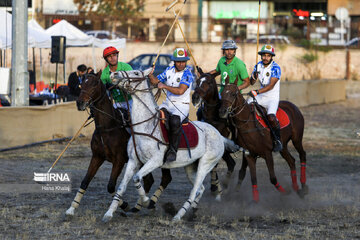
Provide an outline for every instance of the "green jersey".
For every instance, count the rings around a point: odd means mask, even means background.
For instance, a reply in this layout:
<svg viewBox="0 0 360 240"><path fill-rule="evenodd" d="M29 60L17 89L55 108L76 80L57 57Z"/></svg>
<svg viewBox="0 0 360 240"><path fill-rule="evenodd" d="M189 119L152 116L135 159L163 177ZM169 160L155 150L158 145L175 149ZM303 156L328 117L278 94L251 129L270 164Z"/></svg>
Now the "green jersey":
<svg viewBox="0 0 360 240"><path fill-rule="evenodd" d="M237 77L238 77L238 82L237 86L241 85L243 83L243 79L248 78L249 76L246 67L245 63L235 56L231 62L230 64L226 64L226 57L222 57L219 61L215 70L221 74L221 84L223 85L220 89L220 93L221 93L224 87L225 83L225 79L229 76L229 83L233 83L235 82Z"/></svg>
<svg viewBox="0 0 360 240"><path fill-rule="evenodd" d="M115 102L125 102L125 99L122 93L123 92L118 89L115 89L111 90L112 95ZM111 79L110 78L110 74L111 74L109 66L108 66L102 71L101 78L101 79L104 84L108 83L112 83ZM129 64L121 62L118 62L118 65L116 71L129 71L133 70L132 68ZM127 97L129 101L131 99L131 95L129 93Z"/></svg>

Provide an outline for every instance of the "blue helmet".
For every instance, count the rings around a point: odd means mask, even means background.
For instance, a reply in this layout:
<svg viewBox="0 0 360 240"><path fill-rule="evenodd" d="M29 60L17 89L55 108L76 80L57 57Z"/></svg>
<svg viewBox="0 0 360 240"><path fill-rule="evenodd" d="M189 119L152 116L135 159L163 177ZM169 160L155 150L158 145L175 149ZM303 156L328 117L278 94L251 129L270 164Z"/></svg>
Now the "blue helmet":
<svg viewBox="0 0 360 240"><path fill-rule="evenodd" d="M233 40L225 40L222 45L222 49L221 47L222 50L229 49L236 49L238 48L235 41Z"/></svg>

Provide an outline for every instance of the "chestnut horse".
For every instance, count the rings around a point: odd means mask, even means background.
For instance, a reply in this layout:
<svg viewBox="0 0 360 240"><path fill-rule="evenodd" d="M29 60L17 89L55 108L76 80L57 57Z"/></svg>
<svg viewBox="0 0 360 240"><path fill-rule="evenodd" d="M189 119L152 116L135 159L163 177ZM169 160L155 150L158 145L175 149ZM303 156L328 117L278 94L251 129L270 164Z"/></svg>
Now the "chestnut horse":
<svg viewBox="0 0 360 240"><path fill-rule="evenodd" d="M200 68L199 69L200 77L196 81L196 86L193 93L192 98L192 102L195 107L200 106L201 115L201 119L198 119L198 122L202 120L212 125L219 131L221 135L225 137L229 137L233 127L229 125L227 119L223 119L219 117L220 100L216 82L215 79L216 75L212 75L207 73L204 74ZM225 180L223 183L226 189L236 164L229 151L225 150L224 154L222 158L226 163L228 169ZM211 173L211 191L221 191L218 178L215 166Z"/></svg>
<svg viewBox="0 0 360 240"><path fill-rule="evenodd" d="M257 203L259 200L259 195L257 187L256 168L256 158L261 157L265 159L270 176L270 181L277 189L281 194L286 192L278 182L274 170L274 165L272 153L273 144L271 135L269 130L261 126L255 116L255 112L241 94L237 87L237 80L234 84L227 84L224 88L221 94L221 106L219 110L220 117L226 118L230 117L232 123L237 129L237 134L235 142L242 147L249 150L250 154L246 156L246 161L242 161L249 165L252 185L253 199ZM292 186L295 191L302 197L309 192L306 183L306 154L303 148L302 143L304 128L304 119L299 109L293 103L286 101L280 101L279 108L283 109L289 117L290 123L285 127L281 129L281 139L283 148L280 152L281 156L286 160L291 170ZM300 190L297 182L295 161L288 149L286 144L291 140L300 157L301 169L300 181L303 187ZM239 174L239 185L245 176L246 167L241 167Z"/></svg>
<svg viewBox="0 0 360 240"><path fill-rule="evenodd" d="M83 196L90 182L93 178L101 165L107 160L112 163L112 169L107 188L108 192L113 195L115 193L116 181L124 166L128 162L127 145L130 135L125 128L123 118L119 111L113 108L113 105L106 92L105 85L100 81L101 72L95 74L86 74L82 82L80 95L77 101L78 110L83 111L88 107L90 108L94 118L95 124L95 130L92 136L91 143L92 157L86 174L82 181L79 189L72 203L70 208L66 211L66 215L73 216L76 208L78 207ZM159 188L151 199L149 207L154 209L157 198L166 187L171 180L170 170L166 169L162 169L162 180ZM150 174L144 177L144 189L148 193L154 181L153 176ZM121 202L120 207L125 210L129 210L127 202ZM135 212L141 209L141 205L138 205L130 211Z"/></svg>

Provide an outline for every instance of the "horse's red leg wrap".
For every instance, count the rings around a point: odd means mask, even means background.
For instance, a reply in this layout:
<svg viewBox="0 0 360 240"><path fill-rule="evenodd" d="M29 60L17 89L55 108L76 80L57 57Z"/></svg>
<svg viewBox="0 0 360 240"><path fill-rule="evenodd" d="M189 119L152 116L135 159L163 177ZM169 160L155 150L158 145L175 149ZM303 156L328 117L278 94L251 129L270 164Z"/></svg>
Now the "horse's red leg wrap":
<svg viewBox="0 0 360 240"><path fill-rule="evenodd" d="M286 192L283 188L278 182L275 186L279 192L284 193Z"/></svg>
<svg viewBox="0 0 360 240"><path fill-rule="evenodd" d="M259 194L258 190L257 185L252 185L253 200L256 202L259 202Z"/></svg>
<svg viewBox="0 0 360 240"><path fill-rule="evenodd" d="M304 185L306 182L306 163L301 163L301 171L300 182Z"/></svg>
<svg viewBox="0 0 360 240"><path fill-rule="evenodd" d="M291 170L291 176L293 189L297 192L299 189L298 182L297 184L297 179L296 170Z"/></svg>

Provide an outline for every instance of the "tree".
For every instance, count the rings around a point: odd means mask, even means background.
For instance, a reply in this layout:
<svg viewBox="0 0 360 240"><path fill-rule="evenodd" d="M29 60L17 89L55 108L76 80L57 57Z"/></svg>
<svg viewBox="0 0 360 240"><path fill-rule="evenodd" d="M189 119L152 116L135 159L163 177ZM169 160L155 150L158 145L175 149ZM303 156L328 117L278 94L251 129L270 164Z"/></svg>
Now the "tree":
<svg viewBox="0 0 360 240"><path fill-rule="evenodd" d="M97 16L103 17L106 20L111 21L112 28L112 32L115 32L117 23L124 25L129 24L129 20L134 24L140 21L140 17L142 12L144 8L144 4L145 0L74 0L74 3L78 6L79 12L86 12L90 17Z"/></svg>

